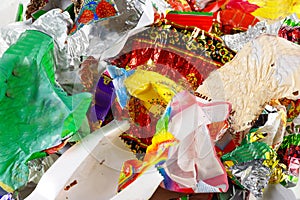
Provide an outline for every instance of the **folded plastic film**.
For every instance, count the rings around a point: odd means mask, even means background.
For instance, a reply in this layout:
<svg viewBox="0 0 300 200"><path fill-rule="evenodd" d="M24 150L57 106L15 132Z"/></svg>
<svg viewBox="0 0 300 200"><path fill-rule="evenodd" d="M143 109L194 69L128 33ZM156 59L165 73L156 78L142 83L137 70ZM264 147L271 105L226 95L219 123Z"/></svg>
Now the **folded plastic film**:
<svg viewBox="0 0 300 200"><path fill-rule="evenodd" d="M72 135L79 129L90 102L91 95L84 93L76 95L72 97L68 97L56 83L54 77L53 39L49 36L43 33L37 31L29 30L22 34L16 44L12 45L4 54L1 59L3 85L1 91L1 104L4 108L0 114L6 123L1 123L2 139L4 149L0 152L5 152L2 159L10 162L3 163L2 167L4 170L1 174L2 186L9 191L16 189L26 183L28 175L28 169L25 163L34 154L56 145L57 142ZM14 166L10 170L6 170L8 165ZM39 83L38 85L31 83ZM9 131L9 135L5 134ZM51 124L51 129L48 125ZM27 51L23 50L27 48ZM12 107L12 101L14 106Z"/></svg>

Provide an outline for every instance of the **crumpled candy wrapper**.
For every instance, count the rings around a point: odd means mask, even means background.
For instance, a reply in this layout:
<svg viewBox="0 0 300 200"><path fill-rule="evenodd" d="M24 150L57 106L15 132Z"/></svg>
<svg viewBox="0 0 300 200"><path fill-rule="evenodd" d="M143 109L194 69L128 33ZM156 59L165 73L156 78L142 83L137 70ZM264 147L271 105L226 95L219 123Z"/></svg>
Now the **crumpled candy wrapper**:
<svg viewBox="0 0 300 200"><path fill-rule="evenodd" d="M287 97L295 100L299 97L298 93L300 86L297 76L300 72L300 47L282 38L269 35L262 35L245 46L236 56L232 61L226 64L221 68L211 73L209 76L196 91L210 98L214 101L227 101L231 103L233 111L232 118L233 116L232 126L235 131L242 131L252 126L253 120L256 120L264 108L264 105L272 99L277 99Z"/></svg>
<svg viewBox="0 0 300 200"><path fill-rule="evenodd" d="M147 173L152 166L155 166L163 176L164 180L161 186L169 190L180 192L196 193L209 192L219 192L228 190L227 176L225 171L216 154L212 144L209 131L205 125L226 119L230 111L230 104L224 102L214 103L202 103L195 99L195 97L187 92L181 92L174 96L172 101L164 114L157 124L157 131L152 140L152 144L148 148L143 161L133 160L125 162L120 178L119 185L119 190L122 190L143 173ZM218 115L214 115L211 113L218 113ZM133 173L128 173L129 170Z"/></svg>
<svg viewBox="0 0 300 200"><path fill-rule="evenodd" d="M70 34L71 34L75 33L78 29L82 28L85 24L88 24L102 20L109 17L112 17L118 14L117 9L113 0L85 0L79 14L78 15L74 25L70 32Z"/></svg>
<svg viewBox="0 0 300 200"><path fill-rule="evenodd" d="M279 28L280 30L281 22L276 22L272 24L269 24L263 20L252 27L250 26L246 32L239 33L231 35L225 35L221 36L227 46L231 49L236 51L240 51L247 43L253 40L257 37L263 34L266 34L277 35Z"/></svg>
<svg viewBox="0 0 300 200"><path fill-rule="evenodd" d="M286 19L280 29L278 33L278 36L282 37L290 41L299 45L300 45L300 23L299 19L294 20L292 19Z"/></svg>
<svg viewBox="0 0 300 200"><path fill-rule="evenodd" d="M253 194L257 197L262 197L263 191L265 187L266 187L273 172L276 162L271 165L267 164L272 160L277 157L273 157L274 152L266 143L260 142L254 142L241 145L231 152L222 156L222 160L227 170L228 175L232 178L234 182L244 188L248 189Z"/></svg>
<svg viewBox="0 0 300 200"><path fill-rule="evenodd" d="M263 191L263 190L267 185L270 178L271 170L267 167L263 165L263 160L255 160L251 161L235 165L231 168L229 169L231 170L233 175L238 179L245 188L249 190L257 197L262 197Z"/></svg>
<svg viewBox="0 0 300 200"><path fill-rule="evenodd" d="M0 125L1 135L1 160L6 161L1 163L0 167L1 187L10 192L25 184L28 179L29 170L26 164L27 161L44 155L42 151L57 145L74 134L80 128L91 100L91 95L87 93L78 94L71 97L66 94L55 81L54 69L55 63L53 38L39 31L31 30L26 30L20 37L15 44L11 45L8 50L4 53L0 61L1 65L0 77L2 84L0 91L1 110L0 114L3 120Z"/></svg>

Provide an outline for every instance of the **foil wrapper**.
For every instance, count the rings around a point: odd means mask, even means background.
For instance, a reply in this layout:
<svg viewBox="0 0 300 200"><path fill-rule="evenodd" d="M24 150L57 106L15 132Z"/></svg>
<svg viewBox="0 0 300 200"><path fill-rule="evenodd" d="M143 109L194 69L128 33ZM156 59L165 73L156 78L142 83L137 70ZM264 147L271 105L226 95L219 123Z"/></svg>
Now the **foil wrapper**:
<svg viewBox="0 0 300 200"><path fill-rule="evenodd" d="M55 41L59 48L59 49L63 49L65 45L65 43L67 36L68 31L68 27L70 27L72 23L72 21L68 12L63 12L59 9L53 9L48 12L44 15L43 15L36 20L29 29L33 30L37 30L42 32L52 37Z"/></svg>
<svg viewBox="0 0 300 200"><path fill-rule="evenodd" d="M58 158L59 157L55 154L52 154L46 157L33 160L32 160L27 163L29 168L29 182L32 182L36 184L38 183L42 176Z"/></svg>
<svg viewBox="0 0 300 200"><path fill-rule="evenodd" d="M86 25L82 28L74 33L75 34L67 36L65 47L57 55L58 63L61 63L56 72L58 82L61 84L68 93L76 93L84 89L81 83L80 67L83 62L89 56L91 56L98 60L106 49L110 47L119 40L130 30L136 26L143 11L142 9L143 1L134 0L136 1L116 1L116 6L118 7L120 14L116 17L112 18L92 24ZM105 66L99 66L98 70L94 72L98 74L98 78L100 78L100 74L104 71Z"/></svg>
<svg viewBox="0 0 300 200"><path fill-rule="evenodd" d="M26 20L28 21L12 23L0 28L0 58L4 52L8 49L8 47L16 42L22 33L26 31L26 29L28 29L32 23L31 20Z"/></svg>
<svg viewBox="0 0 300 200"><path fill-rule="evenodd" d="M267 22L263 21L259 22L255 25L256 26L251 27L245 32L235 34L231 35L227 35L221 36L227 46L231 49L235 51L239 51L249 42L253 40L257 37L263 34L277 35L278 31L279 30L282 23L279 21L272 24L268 24Z"/></svg>
<svg viewBox="0 0 300 200"><path fill-rule="evenodd" d="M244 187L250 191L256 197L262 197L264 188L266 188L267 185L271 175L271 170L263 164L263 160L259 159L258 160L254 160L247 162L237 164L230 168L230 169L232 173L235 177L241 184Z"/></svg>

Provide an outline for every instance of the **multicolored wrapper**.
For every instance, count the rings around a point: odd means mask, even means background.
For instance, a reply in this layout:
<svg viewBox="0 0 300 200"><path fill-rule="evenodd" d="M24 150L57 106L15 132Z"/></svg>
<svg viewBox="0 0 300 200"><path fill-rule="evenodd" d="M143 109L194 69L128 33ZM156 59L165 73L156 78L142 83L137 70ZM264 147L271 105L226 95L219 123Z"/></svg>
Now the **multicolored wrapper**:
<svg viewBox="0 0 300 200"><path fill-rule="evenodd" d="M260 142L264 142L269 145L274 149L277 150L281 143L282 142L286 127L287 124L286 119L286 112L285 107L277 105L274 104L276 103L272 103L274 107L267 105L266 106L262 113L255 122L253 126L251 128L249 132L243 140L242 144L255 142L260 141Z"/></svg>
<svg viewBox="0 0 300 200"><path fill-rule="evenodd" d="M211 123L226 120L230 111L230 105L222 102L205 104L201 103L192 95L187 92L182 92L175 95L162 117L158 122L156 128L156 133L152 139L152 143L148 148L143 161L131 161L125 162L120 181L119 190L123 189L127 186L139 176L144 173L154 165L164 177L162 187L172 191L189 193L216 192L226 191L228 185L227 180L227 176L216 154L211 141L210 134L206 126ZM217 115L210 115L214 113Z"/></svg>
<svg viewBox="0 0 300 200"><path fill-rule="evenodd" d="M121 68L128 69L142 69L158 73L174 81L179 85L192 92L197 88L208 75L212 71L223 65L228 60L234 58L234 53L223 44L222 40L203 31L196 29L194 32L187 30L178 29L165 27L151 27L129 38L119 55L113 58L109 59L109 62ZM149 107L135 96L125 100L124 102L129 102L128 106L123 110L117 106L113 106L114 110L118 112L113 114L119 119L126 118L131 118L138 126L133 125L127 132L120 136L135 152L144 151L151 143L151 139L155 132L155 125L160 116L155 116L147 110ZM157 100L161 102L161 98L149 99L154 103L158 103ZM210 127L216 129L224 126L224 123L219 126ZM165 109L166 101L164 100L163 106ZM125 103L120 106L124 108ZM198 36L197 41L194 40Z"/></svg>
<svg viewBox="0 0 300 200"><path fill-rule="evenodd" d="M62 141L68 138L78 131L82 123L91 100L91 95L87 93L83 93L72 96L68 96L55 81L54 72L55 60L53 55L54 49L53 38L39 31L29 30L20 36L19 40L4 53L1 59L0 77L2 85L0 91L1 110L0 115L4 121L0 125L1 135L1 160L3 161L0 166L1 187L10 192L18 188L26 183L28 179L28 169L26 162L37 157L45 154L40 152L62 143Z"/></svg>
<svg viewBox="0 0 300 200"><path fill-rule="evenodd" d="M209 74L211 72L220 67L234 57L235 53L224 45L221 39L206 32L199 29L192 28L190 31L178 28L177 29L164 27L162 28L152 27L133 36L129 39L121 52L114 58L110 59L111 63L121 68L134 69L149 62L154 64L163 66L160 70L160 74L167 74L167 71L172 70L176 71L182 75L191 84L193 89L196 89Z"/></svg>
<svg viewBox="0 0 300 200"><path fill-rule="evenodd" d="M85 0L80 12L77 17L74 25L69 34L73 34L78 30L84 26L84 25L93 23L111 17L116 16L118 13L117 9L113 0Z"/></svg>
<svg viewBox="0 0 300 200"><path fill-rule="evenodd" d="M257 197L262 197L263 191L267 185L272 175L273 169L277 164L272 162L274 158L274 152L266 143L260 142L254 142L252 143L244 144L238 147L233 151L229 153L222 156L222 160L226 168L227 168L229 177L231 177L235 183L247 189Z"/></svg>
<svg viewBox="0 0 300 200"><path fill-rule="evenodd" d="M287 174L286 172L287 177L281 182L281 184L287 187L292 187L296 185L298 181L300 166L300 134L292 134L284 137L284 139L278 151L279 158L280 158L283 163L287 166Z"/></svg>
<svg viewBox="0 0 300 200"><path fill-rule="evenodd" d="M278 33L278 36L282 37L290 41L299 45L300 45L300 22L296 22L290 19L288 19L284 21L284 23L280 29Z"/></svg>
<svg viewBox="0 0 300 200"><path fill-rule="evenodd" d="M158 73L151 71L147 71L139 69L127 71L123 69L119 69L111 66L107 69L113 78L114 87L116 88L116 93L120 103L121 108L115 104L113 106L113 113L115 118L119 120L128 119L132 125L130 129L120 136L124 141L135 153L140 154L145 153L147 146L151 144L151 139L155 132L155 126L157 121L161 116L169 102L175 94L184 89L180 85Z"/></svg>

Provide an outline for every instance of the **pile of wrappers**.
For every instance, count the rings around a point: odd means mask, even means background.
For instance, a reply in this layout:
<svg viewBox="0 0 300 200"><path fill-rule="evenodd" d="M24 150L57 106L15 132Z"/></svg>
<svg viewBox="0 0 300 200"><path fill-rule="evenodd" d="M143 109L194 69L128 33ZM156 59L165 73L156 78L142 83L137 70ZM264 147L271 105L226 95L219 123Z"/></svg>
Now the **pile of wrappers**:
<svg viewBox="0 0 300 200"><path fill-rule="evenodd" d="M17 15L18 22L9 24L0 28L0 183L2 199L20 199L22 189L30 183L37 184L44 171L67 149L87 135L113 121L129 120L130 128L119 136L137 158L124 162L117 187L120 193L139 177L150 170L157 169L163 178L160 187L176 192L189 193L211 193L210 198L226 199L247 199L250 193L259 198L268 184L281 184L286 187L294 187L298 182L300 163L300 55L300 2L296 0L74 0L70 1L32 0L26 9L26 18L23 19L22 8Z"/></svg>

